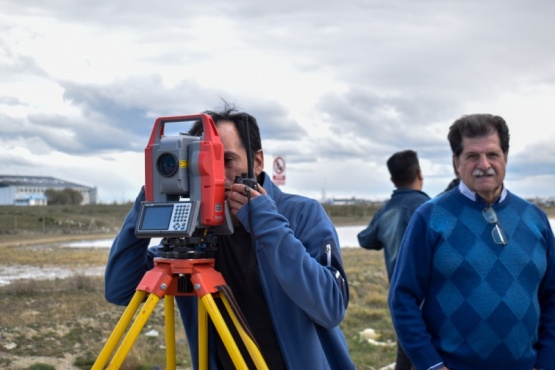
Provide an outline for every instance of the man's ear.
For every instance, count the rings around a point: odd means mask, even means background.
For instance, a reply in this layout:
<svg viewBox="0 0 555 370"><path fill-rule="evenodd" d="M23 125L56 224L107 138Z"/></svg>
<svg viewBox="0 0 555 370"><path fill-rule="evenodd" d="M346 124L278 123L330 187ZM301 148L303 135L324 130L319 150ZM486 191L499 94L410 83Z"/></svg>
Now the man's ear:
<svg viewBox="0 0 555 370"><path fill-rule="evenodd" d="M257 177L263 172L264 168L264 156L262 148L255 153L254 157L253 166L253 170L256 177Z"/></svg>
<svg viewBox="0 0 555 370"><path fill-rule="evenodd" d="M458 168L460 164L460 160L459 157L453 154L452 156L453 168L456 176L458 177L459 173L459 172Z"/></svg>

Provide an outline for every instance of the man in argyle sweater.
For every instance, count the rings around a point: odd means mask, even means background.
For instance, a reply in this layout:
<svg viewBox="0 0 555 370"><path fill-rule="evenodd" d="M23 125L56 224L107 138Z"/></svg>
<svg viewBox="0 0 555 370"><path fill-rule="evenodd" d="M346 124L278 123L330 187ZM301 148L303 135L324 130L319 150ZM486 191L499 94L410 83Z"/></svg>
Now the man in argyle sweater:
<svg viewBox="0 0 555 370"><path fill-rule="evenodd" d="M486 114L462 116L451 126L448 136L456 169L461 180L459 186L418 207L407 229L391 284L389 302L392 317L399 341L417 369L487 370L555 370L555 240L548 218L541 209L507 190L503 184L506 168L509 145L509 130L502 117Z"/></svg>

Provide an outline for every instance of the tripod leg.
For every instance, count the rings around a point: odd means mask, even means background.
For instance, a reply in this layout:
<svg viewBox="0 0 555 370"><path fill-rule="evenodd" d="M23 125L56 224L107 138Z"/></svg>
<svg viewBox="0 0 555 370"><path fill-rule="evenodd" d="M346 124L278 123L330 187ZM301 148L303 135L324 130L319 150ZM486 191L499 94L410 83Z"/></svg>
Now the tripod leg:
<svg viewBox="0 0 555 370"><path fill-rule="evenodd" d="M125 331L139 307L145 297L146 293L142 291L136 291L131 301L125 310L109 338L105 344L102 350L94 364L91 370L98 370L103 369Z"/></svg>
<svg viewBox="0 0 555 370"><path fill-rule="evenodd" d="M108 368L112 368L119 369L124 360L142 329L146 323L160 298L154 294L150 294L149 297L138 314L124 339L109 365Z"/></svg>
<svg viewBox="0 0 555 370"><path fill-rule="evenodd" d="M204 370L208 369L208 314L205 307L202 303L199 297L198 304L198 335L199 357L199 369Z"/></svg>
<svg viewBox="0 0 555 370"><path fill-rule="evenodd" d="M176 368L176 356L175 333L175 320L174 301L174 297L166 295L164 298L165 318L166 342L166 369L171 370Z"/></svg>
<svg viewBox="0 0 555 370"><path fill-rule="evenodd" d="M258 347L251 337L247 334L237 318L225 294L220 294L220 298L224 304L234 324L254 363L257 369L263 369L267 370L268 367Z"/></svg>
<svg viewBox="0 0 555 370"><path fill-rule="evenodd" d="M211 294L207 294L200 298L199 298L209 315L229 354L234 364L237 369L247 369L248 367L241 354L239 349L232 336Z"/></svg>

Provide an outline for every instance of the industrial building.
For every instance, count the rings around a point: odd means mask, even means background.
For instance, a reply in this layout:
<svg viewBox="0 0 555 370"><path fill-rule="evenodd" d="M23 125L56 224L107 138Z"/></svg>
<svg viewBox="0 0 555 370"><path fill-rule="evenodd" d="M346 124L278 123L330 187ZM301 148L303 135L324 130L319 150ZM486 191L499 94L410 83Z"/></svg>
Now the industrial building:
<svg viewBox="0 0 555 370"><path fill-rule="evenodd" d="M59 191L69 188L79 192L83 196L83 200L81 204L97 204L97 188L85 186L48 176L24 176L0 175L0 205L47 205L47 200L45 194L46 190L51 189Z"/></svg>

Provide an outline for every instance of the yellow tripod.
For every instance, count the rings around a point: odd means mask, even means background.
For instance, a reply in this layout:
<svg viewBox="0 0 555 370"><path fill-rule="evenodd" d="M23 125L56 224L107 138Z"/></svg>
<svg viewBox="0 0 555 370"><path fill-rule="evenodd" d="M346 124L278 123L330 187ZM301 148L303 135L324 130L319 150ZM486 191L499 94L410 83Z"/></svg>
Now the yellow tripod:
<svg viewBox="0 0 555 370"><path fill-rule="evenodd" d="M226 308L251 358L257 369L268 369L257 345L237 317L226 295L221 292L222 287L227 287L222 275L214 269L214 259L180 259L154 258L155 267L146 273L139 284L133 297L103 348L92 368L94 370L99 370L104 368L145 297L149 293L148 298L144 304L113 357L107 368L112 369L119 369L139 334L149 318L160 298L164 297L165 324L166 334L166 369L176 369L174 296L181 295L198 295L199 369L204 370L208 368L208 314L237 369L247 369L247 365L213 298L219 296ZM180 277L190 276L190 281L193 286L194 293L181 293L179 286Z"/></svg>

